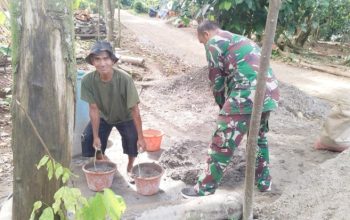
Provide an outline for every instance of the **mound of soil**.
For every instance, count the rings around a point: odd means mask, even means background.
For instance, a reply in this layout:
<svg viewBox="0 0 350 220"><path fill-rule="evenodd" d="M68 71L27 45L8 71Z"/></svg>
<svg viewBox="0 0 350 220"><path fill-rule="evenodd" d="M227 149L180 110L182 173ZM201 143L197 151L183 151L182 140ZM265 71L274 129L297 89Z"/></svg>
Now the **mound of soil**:
<svg viewBox="0 0 350 220"><path fill-rule="evenodd" d="M322 100L308 95L303 92L295 87L281 82L279 82L280 91L281 95L281 99L279 103L279 107L284 109L292 114L297 117L305 117L309 119L320 118L324 118L329 111L331 107L328 103ZM208 101L213 99L209 84L208 75L208 70L207 66L202 68L193 68L189 73L185 75L181 75L174 78L167 83L164 84L159 87L159 91L164 95L179 95L183 93L188 94L194 96L198 96L195 100L191 100L197 103L204 100L207 104Z"/></svg>
<svg viewBox="0 0 350 220"><path fill-rule="evenodd" d="M284 108L295 116L299 117L314 118L323 118L329 111L331 107L328 103L317 98L307 95L295 87L290 85L285 84L280 82L279 84L281 96L281 100L279 101L280 108Z"/></svg>
<svg viewBox="0 0 350 220"><path fill-rule="evenodd" d="M197 141L185 140L172 145L169 149L164 151L159 161L163 168L167 169L167 175L174 180L181 180L185 183L189 185L193 185L196 183L199 173L204 170L206 161L208 148L208 144L203 142ZM228 186L234 186L239 183L244 179L245 167L245 155L244 157L245 150L242 148L238 148L235 152L233 158L232 156L232 161L228 167L222 180L221 185Z"/></svg>
<svg viewBox="0 0 350 220"><path fill-rule="evenodd" d="M205 156L208 148L208 144L198 141L186 140L178 142L169 147L169 149L164 151L161 156L159 160L160 164L167 172L167 176L168 176L175 180L181 180L187 184L191 185L195 184L198 175L200 171L204 168Z"/></svg>
<svg viewBox="0 0 350 220"><path fill-rule="evenodd" d="M258 220L265 220L274 219L278 220L287 219L293 219L297 220L312 219L343 220L348 219L349 205L348 198L350 198L350 188L348 183L350 182L350 164L349 160L350 154L350 150L347 150L335 158L327 161L316 168L304 174L293 184L287 187L283 195L272 204L258 206L257 213Z"/></svg>

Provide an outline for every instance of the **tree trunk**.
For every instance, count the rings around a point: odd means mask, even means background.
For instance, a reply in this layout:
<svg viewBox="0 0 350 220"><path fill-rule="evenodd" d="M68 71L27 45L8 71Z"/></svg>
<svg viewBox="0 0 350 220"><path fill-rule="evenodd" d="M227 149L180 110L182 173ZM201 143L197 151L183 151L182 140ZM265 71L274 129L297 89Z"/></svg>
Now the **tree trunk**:
<svg viewBox="0 0 350 220"><path fill-rule="evenodd" d="M103 0L103 2L105 18L107 33L107 41L113 44L114 40L114 15L115 5L113 2L113 0Z"/></svg>
<svg viewBox="0 0 350 220"><path fill-rule="evenodd" d="M247 165L245 175L245 192L243 208L243 220L253 220L253 195L254 189L255 171L256 149L259 130L260 126L260 122L266 88L266 76L269 66L269 62L272 49L272 45L274 41L274 37L276 29L278 17L278 13L281 5L281 0L269 0L269 10L266 22L265 33L259 68L259 72L257 80L257 84L252 113L250 124L249 134L247 142Z"/></svg>
<svg viewBox="0 0 350 220"><path fill-rule="evenodd" d="M115 46L119 48L121 47L121 23L120 14L121 4L121 0L118 0L118 38L117 36Z"/></svg>
<svg viewBox="0 0 350 220"><path fill-rule="evenodd" d="M300 30L300 31L297 36L295 40L295 45L298 47L303 47L312 31L313 30L312 25L312 20L313 16L311 15L307 17L307 27L306 31Z"/></svg>
<svg viewBox="0 0 350 220"><path fill-rule="evenodd" d="M14 0L11 2L12 54L14 81L12 112L13 127L12 140L14 171L13 181L13 220L20 220L29 219L34 202L40 200L48 204L52 203L54 194L61 185L55 178L48 182L47 172L43 169L38 171L35 166L46 152L32 128L27 118L15 101L18 100L33 121L40 135L48 147L55 160L68 167L70 163L74 121L74 84L76 75L74 49L73 24L71 6L71 1L65 0L47 0L43 1L29 0Z"/></svg>

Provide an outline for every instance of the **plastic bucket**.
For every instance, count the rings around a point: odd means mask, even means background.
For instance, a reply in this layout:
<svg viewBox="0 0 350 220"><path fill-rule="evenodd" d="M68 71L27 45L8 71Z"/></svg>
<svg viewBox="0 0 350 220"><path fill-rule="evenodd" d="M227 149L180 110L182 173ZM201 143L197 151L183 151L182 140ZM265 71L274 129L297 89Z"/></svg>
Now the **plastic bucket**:
<svg viewBox="0 0 350 220"><path fill-rule="evenodd" d="M160 149L161 144L164 133L161 131L153 129L147 129L143 131L144 138L147 146L146 149L146 150L150 152L159 151Z"/></svg>
<svg viewBox="0 0 350 220"><path fill-rule="evenodd" d="M135 165L132 169L132 173L134 177L136 188L138 193L142 195L152 195L156 194L159 190L160 181L162 176L164 172L164 169L159 165L155 163L141 163L137 165Z"/></svg>
<svg viewBox="0 0 350 220"><path fill-rule="evenodd" d="M95 162L96 166L96 170L93 162L90 162L86 164L82 167L82 169L85 174L85 175L87 182L88 188L94 191L101 191L105 188L110 188L112 184L115 172L116 172L117 168L116 164L113 163L109 161L97 161Z"/></svg>
<svg viewBox="0 0 350 220"><path fill-rule="evenodd" d="M72 155L73 157L79 155L81 155L82 151L81 140L81 136L85 128L89 122L90 121L89 114L89 108L88 103L80 99L81 95L81 81L84 76L85 76L85 72L82 70L78 70L77 72L76 85L76 92L75 113L75 125L74 129L73 142Z"/></svg>

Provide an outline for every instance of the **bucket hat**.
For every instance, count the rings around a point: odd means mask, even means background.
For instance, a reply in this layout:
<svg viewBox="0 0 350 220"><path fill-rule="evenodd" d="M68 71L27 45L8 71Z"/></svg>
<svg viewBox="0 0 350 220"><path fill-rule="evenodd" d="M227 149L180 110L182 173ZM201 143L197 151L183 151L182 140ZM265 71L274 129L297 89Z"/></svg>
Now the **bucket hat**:
<svg viewBox="0 0 350 220"><path fill-rule="evenodd" d="M86 62L92 65L92 59L93 55L96 55L104 51L108 52L111 58L114 62L115 63L118 61L120 56L118 54L114 54L113 51L112 47L110 43L106 41L96 41L96 42L92 47L88 56L85 58Z"/></svg>

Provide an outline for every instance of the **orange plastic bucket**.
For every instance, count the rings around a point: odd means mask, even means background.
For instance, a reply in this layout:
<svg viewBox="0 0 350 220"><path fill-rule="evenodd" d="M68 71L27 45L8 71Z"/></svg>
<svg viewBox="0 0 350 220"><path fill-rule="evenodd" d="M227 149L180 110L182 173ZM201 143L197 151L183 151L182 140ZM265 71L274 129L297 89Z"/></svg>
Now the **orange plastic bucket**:
<svg viewBox="0 0 350 220"><path fill-rule="evenodd" d="M153 129L145 129L147 130L143 130L143 133L146 144L147 145L146 150L150 152L157 151L159 151L163 135L165 134L161 131Z"/></svg>

